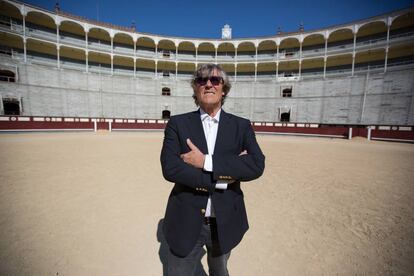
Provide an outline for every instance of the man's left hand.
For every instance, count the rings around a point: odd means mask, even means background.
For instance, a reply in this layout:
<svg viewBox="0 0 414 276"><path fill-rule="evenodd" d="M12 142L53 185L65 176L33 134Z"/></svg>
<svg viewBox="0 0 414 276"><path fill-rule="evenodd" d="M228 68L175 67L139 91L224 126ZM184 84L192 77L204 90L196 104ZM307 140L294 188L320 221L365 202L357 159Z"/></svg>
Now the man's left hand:
<svg viewBox="0 0 414 276"><path fill-rule="evenodd" d="M204 167L205 155L193 144L189 138L186 141L191 151L180 155L181 159L186 163L195 167L198 168L202 169Z"/></svg>

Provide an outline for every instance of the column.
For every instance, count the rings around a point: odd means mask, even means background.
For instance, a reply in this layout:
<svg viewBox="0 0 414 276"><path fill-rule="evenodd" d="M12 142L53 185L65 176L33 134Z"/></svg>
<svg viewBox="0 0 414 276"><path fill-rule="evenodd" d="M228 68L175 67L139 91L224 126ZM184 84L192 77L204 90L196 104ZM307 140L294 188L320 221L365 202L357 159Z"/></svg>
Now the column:
<svg viewBox="0 0 414 276"><path fill-rule="evenodd" d="M176 51L175 60L177 63L178 57L178 48L176 45Z"/></svg>
<svg viewBox="0 0 414 276"><path fill-rule="evenodd" d="M158 42L155 46L155 58L158 59Z"/></svg>
<svg viewBox="0 0 414 276"><path fill-rule="evenodd" d="M175 65L176 65L175 70L176 68L175 73L175 78L177 81L178 71L178 62L176 62Z"/></svg>
<svg viewBox="0 0 414 276"><path fill-rule="evenodd" d="M26 46L27 42L25 37L23 41L24 45L24 61L26 64L27 60L27 44Z"/></svg>
<svg viewBox="0 0 414 276"><path fill-rule="evenodd" d="M390 24L388 24L387 29L387 38L386 43L385 56L384 73L388 72L387 71L388 56L389 48L389 42L390 28Z"/></svg>
<svg viewBox="0 0 414 276"><path fill-rule="evenodd" d="M88 72L88 66L89 68L88 61L88 52L89 51L85 50L85 60L86 64L85 62L86 68L86 72Z"/></svg>
<svg viewBox="0 0 414 276"><path fill-rule="evenodd" d="M155 79L157 76L157 65L158 61L156 59L155 61Z"/></svg>
<svg viewBox="0 0 414 276"><path fill-rule="evenodd" d="M23 15L23 33L24 39L26 36L26 32L25 19L26 15Z"/></svg>
<svg viewBox="0 0 414 276"><path fill-rule="evenodd" d="M235 63L235 67L234 70L235 68L234 82L237 82L237 63Z"/></svg>
<svg viewBox="0 0 414 276"><path fill-rule="evenodd" d="M85 49L88 50L88 31L86 31L85 34Z"/></svg>
<svg viewBox="0 0 414 276"><path fill-rule="evenodd" d="M27 60L27 54L26 39L26 32L25 19L25 15L23 15L23 35L24 51L24 61L26 64Z"/></svg>
<svg viewBox="0 0 414 276"><path fill-rule="evenodd" d="M302 41L300 41L300 45L299 58L299 78L301 78L301 71L302 55Z"/></svg>
<svg viewBox="0 0 414 276"><path fill-rule="evenodd" d="M134 57L134 77L136 77L136 57Z"/></svg>
<svg viewBox="0 0 414 276"><path fill-rule="evenodd" d="M111 75L113 75L113 58L114 60L113 54L111 54Z"/></svg>
<svg viewBox="0 0 414 276"><path fill-rule="evenodd" d="M217 47L215 47L215 64L217 64Z"/></svg>
<svg viewBox="0 0 414 276"><path fill-rule="evenodd" d="M134 58L133 56L134 64L134 77L136 77L136 42L138 41L134 40L133 43L134 41Z"/></svg>
<svg viewBox="0 0 414 276"><path fill-rule="evenodd" d="M85 33L85 49L86 65L86 72L88 72L88 66L89 68L88 59L88 31L90 30L86 30Z"/></svg>
<svg viewBox="0 0 414 276"><path fill-rule="evenodd" d="M326 76L326 69L327 57L327 53L328 39L329 38L325 37L325 44L324 59L324 68L323 77L325 80Z"/></svg>
<svg viewBox="0 0 414 276"><path fill-rule="evenodd" d="M354 76L355 61L356 49L356 32L354 32L353 50L352 57L352 71L351 76Z"/></svg>
<svg viewBox="0 0 414 276"><path fill-rule="evenodd" d="M276 60L279 61L279 45L277 45L277 51L276 56Z"/></svg>
<svg viewBox="0 0 414 276"><path fill-rule="evenodd" d="M112 36L110 37L111 41L111 55L113 55L113 37Z"/></svg>
<svg viewBox="0 0 414 276"><path fill-rule="evenodd" d="M60 24L57 24L56 27L57 27L56 30L56 35L57 51L57 68L60 68L60 37L59 30Z"/></svg>
<svg viewBox="0 0 414 276"><path fill-rule="evenodd" d="M255 64L255 76L254 80L256 83L257 79L257 61Z"/></svg>
<svg viewBox="0 0 414 276"><path fill-rule="evenodd" d="M198 46L194 49L196 50L195 54L196 52L195 59L196 64L198 61Z"/></svg>
<svg viewBox="0 0 414 276"><path fill-rule="evenodd" d="M59 70L60 66L60 45L57 45L57 67Z"/></svg>
<svg viewBox="0 0 414 276"><path fill-rule="evenodd" d="M136 41L134 41L134 58L136 55Z"/></svg>
<svg viewBox="0 0 414 276"><path fill-rule="evenodd" d="M238 54L237 48L235 48L235 62L237 62L237 58Z"/></svg>
<svg viewBox="0 0 414 276"><path fill-rule="evenodd" d="M255 62L257 66L258 54L258 48L259 47L255 46Z"/></svg>
<svg viewBox="0 0 414 276"><path fill-rule="evenodd" d="M112 35L110 36L111 42L111 75L113 75L113 61L114 57L113 52L113 37Z"/></svg>
<svg viewBox="0 0 414 276"><path fill-rule="evenodd" d="M278 81L278 69L279 63L277 60L276 65L276 81Z"/></svg>

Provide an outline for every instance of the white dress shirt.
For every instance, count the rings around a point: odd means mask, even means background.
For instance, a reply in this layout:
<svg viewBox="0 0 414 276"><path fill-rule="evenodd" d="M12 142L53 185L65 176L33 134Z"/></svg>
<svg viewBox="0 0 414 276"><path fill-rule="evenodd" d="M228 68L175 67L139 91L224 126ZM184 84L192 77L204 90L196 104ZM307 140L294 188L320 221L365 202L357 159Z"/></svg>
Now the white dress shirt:
<svg viewBox="0 0 414 276"><path fill-rule="evenodd" d="M210 117L204 110L200 108L200 116L202 123L206 141L208 149L208 154L205 155L204 170L211 172L213 171L213 167L212 156L214 154L214 150L217 136L219 121L220 120L221 108L214 117ZM211 200L210 195L207 202L205 217L215 217L214 211ZM223 190L227 189L228 181L217 181L215 188L218 189L223 189Z"/></svg>

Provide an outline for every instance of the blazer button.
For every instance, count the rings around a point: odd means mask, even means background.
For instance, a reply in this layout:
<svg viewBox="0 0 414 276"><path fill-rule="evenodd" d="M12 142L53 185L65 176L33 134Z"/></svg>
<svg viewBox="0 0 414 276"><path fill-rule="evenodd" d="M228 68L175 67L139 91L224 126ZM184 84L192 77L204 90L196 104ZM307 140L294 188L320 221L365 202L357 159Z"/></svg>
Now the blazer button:
<svg viewBox="0 0 414 276"><path fill-rule="evenodd" d="M200 211L202 212L200 213L204 215L206 211L205 209L201 209Z"/></svg>

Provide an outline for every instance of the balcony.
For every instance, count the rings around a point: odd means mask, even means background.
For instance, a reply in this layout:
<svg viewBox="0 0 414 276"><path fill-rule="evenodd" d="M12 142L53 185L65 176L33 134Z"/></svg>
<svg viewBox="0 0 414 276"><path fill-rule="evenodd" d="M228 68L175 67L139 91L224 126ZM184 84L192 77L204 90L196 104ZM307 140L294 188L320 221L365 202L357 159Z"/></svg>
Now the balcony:
<svg viewBox="0 0 414 276"><path fill-rule="evenodd" d="M245 62L272 62L288 60L295 60L299 59L299 49L281 49L278 58L275 51L259 51L257 58L254 52L239 52L236 58L235 52L217 52L217 62L224 63ZM196 58L195 53L189 51L179 52L177 56L175 51L171 50L164 51L160 48L157 57L154 48L138 47L136 51L135 56L139 58L152 59L157 58L161 60L187 62L212 62L216 61L215 52L200 52ZM26 28L26 36L56 44L56 29L48 28L36 25L32 23L27 23ZM362 51L386 47L386 37L382 33L368 38L362 38L357 40L356 45L356 51ZM0 31L17 34L21 36L23 33L22 21L5 16L0 16ZM85 37L61 31L59 41L62 46L75 47L86 50ZM413 41L414 35L414 30L412 28L400 29L391 32L390 37L390 45ZM351 54L353 50L353 39L332 44L328 44L327 51L328 56L335 54L335 55L344 53ZM109 41L101 41L94 38L88 38L88 50L94 50L98 52L111 53L111 46ZM323 58L325 54L325 49L324 45L313 45L302 50L302 58ZM134 58L134 50L132 45L114 43L113 53L127 56Z"/></svg>

